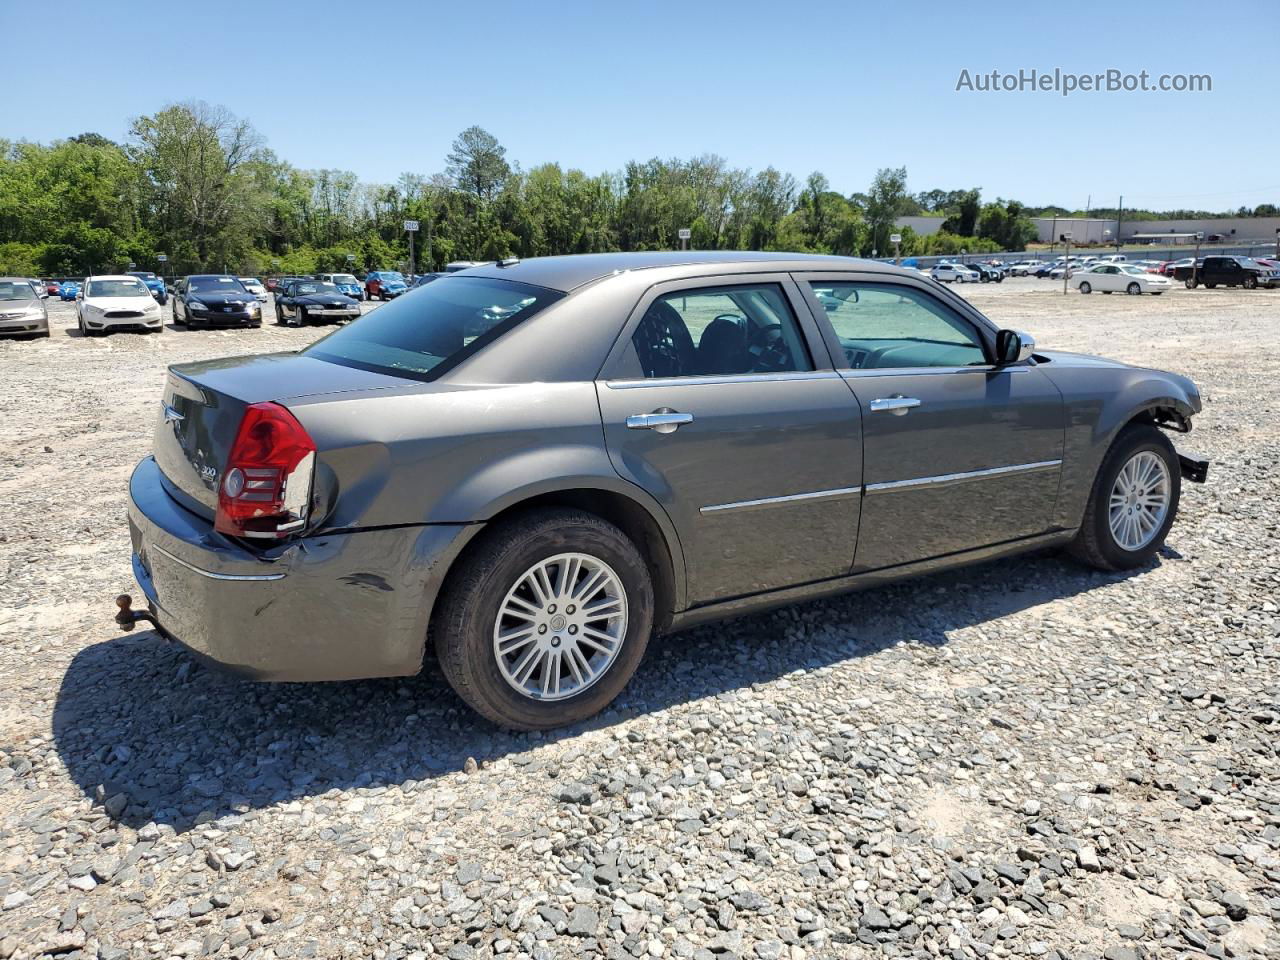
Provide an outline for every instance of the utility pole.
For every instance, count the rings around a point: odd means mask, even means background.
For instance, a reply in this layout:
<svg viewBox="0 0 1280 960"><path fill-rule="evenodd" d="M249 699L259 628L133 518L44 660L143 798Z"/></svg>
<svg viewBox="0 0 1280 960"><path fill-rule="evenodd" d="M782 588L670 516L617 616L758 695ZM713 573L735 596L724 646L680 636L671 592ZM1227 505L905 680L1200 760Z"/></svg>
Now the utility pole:
<svg viewBox="0 0 1280 960"><path fill-rule="evenodd" d="M1121 233L1121 229L1123 221L1123 196L1121 195L1119 200L1116 234L1116 251L1119 252L1122 244Z"/></svg>

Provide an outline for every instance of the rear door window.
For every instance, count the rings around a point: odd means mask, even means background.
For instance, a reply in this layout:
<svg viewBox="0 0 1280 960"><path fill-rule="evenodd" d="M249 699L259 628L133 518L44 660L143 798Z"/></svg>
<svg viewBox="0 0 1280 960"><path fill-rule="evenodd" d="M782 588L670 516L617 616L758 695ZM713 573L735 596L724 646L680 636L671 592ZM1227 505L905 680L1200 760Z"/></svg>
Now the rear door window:
<svg viewBox="0 0 1280 960"><path fill-rule="evenodd" d="M659 296L647 308L631 340L645 378L758 374L813 370L813 366L794 315L780 285L767 283L689 289Z"/></svg>

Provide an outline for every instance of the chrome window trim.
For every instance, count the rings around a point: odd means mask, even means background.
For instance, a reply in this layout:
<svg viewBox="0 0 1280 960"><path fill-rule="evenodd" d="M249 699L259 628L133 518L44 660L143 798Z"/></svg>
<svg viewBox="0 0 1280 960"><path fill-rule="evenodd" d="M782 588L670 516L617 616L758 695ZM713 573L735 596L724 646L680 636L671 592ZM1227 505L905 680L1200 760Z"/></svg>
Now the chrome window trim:
<svg viewBox="0 0 1280 960"><path fill-rule="evenodd" d="M796 502L824 499L832 499L855 496L862 492L862 486L853 486L805 493L703 506L698 510L702 514L706 514L725 511L751 509Z"/></svg>
<svg viewBox="0 0 1280 960"><path fill-rule="evenodd" d="M840 375L837 371L829 370L797 371L757 374L732 374L728 375L606 380L605 385L611 389L632 389L654 387L668 387L686 385L699 385L806 380L838 379Z"/></svg>
<svg viewBox="0 0 1280 960"><path fill-rule="evenodd" d="M872 483L865 486L866 493L871 494L910 488L960 483L1008 474L1048 470L1062 465L1061 458L1047 461L998 467L965 472L895 481Z"/></svg>
<svg viewBox="0 0 1280 960"><path fill-rule="evenodd" d="M283 579L286 575L285 573L278 573L259 575L236 575L215 573L198 567L174 555L158 546L152 545L149 549L154 552L193 572L210 579L222 581L271 581Z"/></svg>
<svg viewBox="0 0 1280 960"><path fill-rule="evenodd" d="M1015 365L988 365L978 366L944 367L894 367L859 369L851 368L839 368L837 372L844 378L904 375L912 376L969 373L991 374L996 373L1024 373L1030 370L1031 364Z"/></svg>

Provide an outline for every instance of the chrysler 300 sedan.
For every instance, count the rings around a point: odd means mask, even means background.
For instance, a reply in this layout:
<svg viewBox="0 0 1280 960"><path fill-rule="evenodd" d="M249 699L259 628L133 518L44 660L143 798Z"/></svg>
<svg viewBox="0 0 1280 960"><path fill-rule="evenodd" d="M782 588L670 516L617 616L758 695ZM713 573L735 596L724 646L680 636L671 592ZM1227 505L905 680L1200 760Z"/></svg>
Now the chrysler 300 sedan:
<svg viewBox="0 0 1280 960"><path fill-rule="evenodd" d="M1195 385L1182 376L1093 357L1038 350L1027 334L999 329L963 299L916 272L853 259L785 254L685 252L559 257L482 265L414 290L300 351L173 365L157 411L153 454L138 465L130 483L133 568L150 610L133 612L122 596L121 623L146 619L199 654L253 679L305 681L414 674L431 648L460 696L487 718L511 728L549 728L590 716L616 697L636 669L652 633L1056 544L1102 570L1140 566L1162 545L1178 510L1181 479L1203 480L1206 463L1176 452L1165 431L1186 432L1202 404Z"/></svg>

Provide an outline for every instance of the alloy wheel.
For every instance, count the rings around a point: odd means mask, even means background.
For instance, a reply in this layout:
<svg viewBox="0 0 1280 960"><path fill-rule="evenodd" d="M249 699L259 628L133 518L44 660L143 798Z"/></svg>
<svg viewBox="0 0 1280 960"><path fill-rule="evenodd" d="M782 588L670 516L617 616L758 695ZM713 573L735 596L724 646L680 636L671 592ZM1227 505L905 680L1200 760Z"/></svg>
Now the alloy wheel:
<svg viewBox="0 0 1280 960"><path fill-rule="evenodd" d="M616 572L602 560L583 553L564 553L547 558L531 566L516 581L500 604L493 632L493 652L503 679L520 694L539 701L561 700L581 693L603 676L616 659L626 636L628 614L626 592Z"/></svg>
<svg viewBox="0 0 1280 960"><path fill-rule="evenodd" d="M1129 551L1140 550L1152 541L1163 525L1168 511L1171 494L1171 483L1168 465L1161 457L1149 450L1142 450L1132 456L1121 468L1113 485L1108 504L1110 532L1118 546Z"/></svg>

